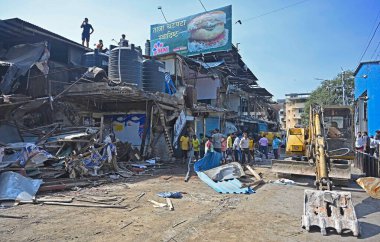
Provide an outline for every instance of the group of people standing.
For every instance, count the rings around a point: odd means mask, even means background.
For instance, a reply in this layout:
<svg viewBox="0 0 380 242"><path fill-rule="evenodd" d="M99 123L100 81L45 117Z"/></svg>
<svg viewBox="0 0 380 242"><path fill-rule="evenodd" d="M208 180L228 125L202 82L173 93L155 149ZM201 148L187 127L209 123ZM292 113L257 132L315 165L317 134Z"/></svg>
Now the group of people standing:
<svg viewBox="0 0 380 242"><path fill-rule="evenodd" d="M379 157L380 134L380 130L377 130L375 136L371 135L372 136L368 136L368 134L366 131L357 133L355 143L355 147L356 151L364 152L373 156Z"/></svg>
<svg viewBox="0 0 380 242"><path fill-rule="evenodd" d="M82 23L80 27L80 28L84 29L82 31L82 45L87 47L88 49L90 40L90 35L92 35L94 31L94 29L92 25L89 22L88 18L85 18ZM103 40L100 39L98 43L94 45L97 47L95 48L99 50L97 51L104 52L105 52L109 49L103 49L104 47ZM128 40L126 40L126 38L125 34L122 34L122 36L118 44L120 46L128 46Z"/></svg>
<svg viewBox="0 0 380 242"><path fill-rule="evenodd" d="M188 153L192 148L194 151L194 158L197 160L209 152L217 152L222 153L223 161L224 163L228 161L235 161L243 164L255 161L255 144L252 136L248 136L247 132L243 132L242 134L231 133L226 136L220 133L219 128L212 131L212 136L204 136L202 133L199 140L196 135L193 135L191 139L187 134L181 135L180 141L183 161L188 160ZM268 160L269 141L264 134L259 140L259 150ZM275 137L272 143L273 153L275 158L278 159L282 142L279 137Z"/></svg>

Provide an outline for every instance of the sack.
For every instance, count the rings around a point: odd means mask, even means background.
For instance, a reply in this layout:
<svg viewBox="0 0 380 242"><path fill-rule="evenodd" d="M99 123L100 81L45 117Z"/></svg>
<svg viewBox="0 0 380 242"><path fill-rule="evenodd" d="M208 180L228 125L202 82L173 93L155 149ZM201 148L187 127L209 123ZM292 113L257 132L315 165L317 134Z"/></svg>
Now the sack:
<svg viewBox="0 0 380 242"><path fill-rule="evenodd" d="M363 177L365 178L360 178L356 180L357 184L363 188L372 198L380 199L380 178L370 177Z"/></svg>

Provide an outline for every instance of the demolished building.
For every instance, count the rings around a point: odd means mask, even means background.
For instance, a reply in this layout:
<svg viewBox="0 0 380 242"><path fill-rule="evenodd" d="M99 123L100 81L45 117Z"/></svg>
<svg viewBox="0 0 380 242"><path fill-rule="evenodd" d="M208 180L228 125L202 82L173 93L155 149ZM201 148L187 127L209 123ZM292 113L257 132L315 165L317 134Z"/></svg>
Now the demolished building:
<svg viewBox="0 0 380 242"><path fill-rule="evenodd" d="M236 47L226 51L219 51L190 56L185 56L174 52L155 56L143 55L141 47L131 44L111 47L109 53L105 54L84 47L70 40L20 19L9 19L0 21L1 38L0 43L0 70L2 78L0 84L0 133L5 134L0 137L1 152L0 166L4 170L23 170L32 177L68 177L76 178L89 175L98 175L109 171L131 176L131 171L140 169L141 165L136 165L151 158L163 162L174 161L179 155L178 140L182 133L211 135L212 130L219 128L224 134L241 131L246 131L256 135L274 121L269 108L272 95L264 88L259 87L256 77L243 61ZM49 168L42 168L46 164Z"/></svg>

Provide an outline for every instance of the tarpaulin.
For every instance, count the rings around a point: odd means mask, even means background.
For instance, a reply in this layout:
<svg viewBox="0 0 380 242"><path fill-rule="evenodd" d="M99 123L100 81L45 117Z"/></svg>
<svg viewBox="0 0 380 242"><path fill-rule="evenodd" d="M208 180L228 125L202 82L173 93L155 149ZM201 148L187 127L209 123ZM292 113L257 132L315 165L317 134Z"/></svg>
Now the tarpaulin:
<svg viewBox="0 0 380 242"><path fill-rule="evenodd" d="M9 49L5 55L0 61L0 65L9 66L9 67L3 78L0 83L0 90L3 94L7 94L11 93L13 85L16 79L20 77L25 75L32 66L36 65L41 72L47 75L49 70L47 62L50 56L49 50L47 48L47 42L39 42L41 43L27 44L23 44L14 46Z"/></svg>
<svg viewBox="0 0 380 242"><path fill-rule="evenodd" d="M197 161L194 165L194 171L196 172L208 170L216 167L220 165L221 163L222 158L222 154L218 152L208 152L203 158Z"/></svg>
<svg viewBox="0 0 380 242"><path fill-rule="evenodd" d="M9 200L28 201L32 201L39 188L43 181L39 179L33 179L27 178L17 173L8 171L10 172L5 172L0 175L0 200Z"/></svg>
<svg viewBox="0 0 380 242"><path fill-rule="evenodd" d="M239 172L236 172L236 169L230 170L227 164L221 167L220 166L222 158L222 154L218 152L207 152L205 157L197 161L194 165L194 169L200 179L216 191L223 194L251 194L255 191L249 187L244 187L243 184L235 177L240 177L240 175L244 175L244 172L238 163ZM227 168L227 172L225 177L216 179L217 181L212 180L213 177L209 177L204 171L208 171L216 167L220 168L219 171L223 171L225 166ZM223 179L228 178L227 181ZM232 173L228 175L227 173Z"/></svg>

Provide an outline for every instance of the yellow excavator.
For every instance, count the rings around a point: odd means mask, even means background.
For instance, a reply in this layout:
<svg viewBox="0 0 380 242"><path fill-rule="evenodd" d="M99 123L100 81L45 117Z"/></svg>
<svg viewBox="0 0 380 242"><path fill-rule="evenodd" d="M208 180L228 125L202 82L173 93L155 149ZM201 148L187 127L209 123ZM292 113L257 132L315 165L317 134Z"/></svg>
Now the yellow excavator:
<svg viewBox="0 0 380 242"><path fill-rule="evenodd" d="M353 145L353 126L352 109L348 106L337 106L328 106L324 107L323 112L320 117L323 127L324 139L326 143L326 150L330 158L328 161L329 177L335 181L342 183L347 183L351 178L351 165L354 158ZM312 162L311 143L314 134L313 132L315 121L311 110L310 115L309 128L290 128L287 130L285 151L287 158L283 160L272 160L272 171L281 175L297 175L314 176L316 175L314 162Z"/></svg>
<svg viewBox="0 0 380 242"><path fill-rule="evenodd" d="M333 131L339 131L335 123L333 127L337 129L329 130L324 124L330 119L323 114L328 113L333 114L330 118L337 117L331 110L323 110L321 106L317 105L310 106L309 129L292 130L293 134L288 133L288 145L301 145L292 149L300 154L305 154L309 167L312 167L316 178L315 183L316 190L305 190L304 195L304 212L302 218L302 227L309 231L312 226L319 227L322 235L326 235L326 228L334 228L339 235L345 230L351 231L354 236L359 236L359 225L354 208L350 192L342 192L332 191L333 187L331 176L332 167L331 165L335 158L339 159L350 155L350 150L345 148L334 148L334 150L329 149L329 144L327 141L327 135ZM335 122L343 123L342 119L335 118ZM293 142L297 139L296 135L303 142ZM347 164L343 167L347 169ZM292 161L296 163L301 161Z"/></svg>

